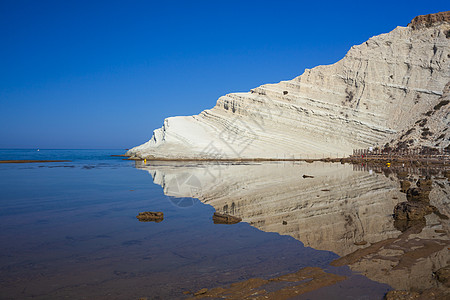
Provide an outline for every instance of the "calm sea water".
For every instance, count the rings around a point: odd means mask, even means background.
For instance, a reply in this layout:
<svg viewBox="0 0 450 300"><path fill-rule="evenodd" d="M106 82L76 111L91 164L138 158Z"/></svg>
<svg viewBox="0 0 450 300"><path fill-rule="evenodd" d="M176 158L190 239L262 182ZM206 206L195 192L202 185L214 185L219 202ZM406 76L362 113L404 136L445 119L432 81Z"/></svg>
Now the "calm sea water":
<svg viewBox="0 0 450 300"><path fill-rule="evenodd" d="M328 264L339 256L331 252L305 247L301 242L291 237L262 231L243 222L235 225L221 225L213 224L211 217L215 209L198 201L188 207L177 206L152 179L148 172L136 169L134 162L109 155L123 154L124 150L42 150L38 151L32 150L0 150L0 160L19 159L66 159L72 162L56 163L0 164L0 299L7 299L137 299L142 296L151 299L163 299L184 298L183 291L214 287L258 276L267 278L296 271L305 266L317 266L340 273L351 274L348 268L331 268ZM360 287L343 284L340 293L357 297L380 298L389 287L355 276L354 279L362 282ZM164 211L165 220L159 223L137 221L136 216L141 211Z"/></svg>

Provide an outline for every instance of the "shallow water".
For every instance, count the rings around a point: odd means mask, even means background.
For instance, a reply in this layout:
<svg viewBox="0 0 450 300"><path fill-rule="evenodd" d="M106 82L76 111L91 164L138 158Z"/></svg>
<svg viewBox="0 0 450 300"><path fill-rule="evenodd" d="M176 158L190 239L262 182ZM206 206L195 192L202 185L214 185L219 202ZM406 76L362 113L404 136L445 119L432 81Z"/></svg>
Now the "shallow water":
<svg viewBox="0 0 450 300"><path fill-rule="evenodd" d="M370 257L347 266L333 267L329 263L362 247L354 244L363 241L371 243L400 236L401 232L396 230L390 217L394 205L402 200L395 179L379 174L353 170L352 166L324 163L215 165L146 165L108 155L124 153L120 150L44 150L38 151L0 150L0 159L68 159L73 161L61 163L0 164L0 299L59 299L64 297L82 299L130 299L144 297L151 299L184 298L182 292L222 286L255 277L269 278L295 272L304 267L320 267L328 272L347 275L348 280L304 295L311 299L332 299L336 296L353 299L378 299L392 287L412 287L403 277L396 281L384 279L398 276L395 270L388 270L392 276L371 264ZM233 225L212 224L214 210L243 217L243 222ZM159 223L138 221L135 216L142 211L164 211L164 220ZM448 252L441 250L431 253L432 258L420 260L435 267L448 263ZM448 224L432 216L422 232L432 239L432 230L439 228L448 230ZM303 174L312 174L315 178L303 179ZM438 239L448 241L448 235L441 235ZM449 199L443 199L444 207Z"/></svg>

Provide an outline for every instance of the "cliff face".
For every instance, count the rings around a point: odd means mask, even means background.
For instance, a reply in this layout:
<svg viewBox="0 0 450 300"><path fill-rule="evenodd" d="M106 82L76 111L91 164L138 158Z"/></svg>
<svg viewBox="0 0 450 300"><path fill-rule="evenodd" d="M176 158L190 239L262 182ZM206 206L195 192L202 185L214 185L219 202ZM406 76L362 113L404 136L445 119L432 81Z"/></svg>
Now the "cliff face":
<svg viewBox="0 0 450 300"><path fill-rule="evenodd" d="M421 15L414 18L408 26L410 26L414 29L418 29L426 27L429 27L446 22L450 22L450 11L446 11L448 12L441 12L433 14L425 15Z"/></svg>
<svg viewBox="0 0 450 300"><path fill-rule="evenodd" d="M316 67L289 81L263 85L248 92L228 94L218 99L216 106L195 116L166 118L162 128L155 130L150 141L129 151L127 155L145 158L257 158L303 157L308 155L341 156L350 154L354 148L363 148L384 144L410 128L428 112L441 102L444 88L450 80L450 33L449 12L416 17L408 27L398 27L389 33L373 37L361 45L353 46L342 60L332 65ZM449 142L445 137L441 146Z"/></svg>
<svg viewBox="0 0 450 300"><path fill-rule="evenodd" d="M416 149L424 147L423 150L426 152L432 152L437 149L441 150L443 149L450 153L450 148L449 144L450 138L450 131L448 130L450 123L450 82L448 82L444 89L443 94L438 100L437 104L429 109L427 112L421 114L412 125L398 133L394 137L388 146L398 151L404 149Z"/></svg>

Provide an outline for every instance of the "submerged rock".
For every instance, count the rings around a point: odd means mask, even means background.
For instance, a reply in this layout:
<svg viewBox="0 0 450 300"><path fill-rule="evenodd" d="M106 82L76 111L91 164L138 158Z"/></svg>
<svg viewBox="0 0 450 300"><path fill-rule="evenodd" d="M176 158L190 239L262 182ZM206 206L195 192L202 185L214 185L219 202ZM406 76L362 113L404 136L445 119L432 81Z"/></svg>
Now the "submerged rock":
<svg viewBox="0 0 450 300"><path fill-rule="evenodd" d="M235 224L241 222L242 220L241 218L225 214L221 214L216 212L213 214L213 218L214 224Z"/></svg>
<svg viewBox="0 0 450 300"><path fill-rule="evenodd" d="M164 217L164 216L163 212L141 212L135 217L141 222L155 222L157 223L163 221Z"/></svg>

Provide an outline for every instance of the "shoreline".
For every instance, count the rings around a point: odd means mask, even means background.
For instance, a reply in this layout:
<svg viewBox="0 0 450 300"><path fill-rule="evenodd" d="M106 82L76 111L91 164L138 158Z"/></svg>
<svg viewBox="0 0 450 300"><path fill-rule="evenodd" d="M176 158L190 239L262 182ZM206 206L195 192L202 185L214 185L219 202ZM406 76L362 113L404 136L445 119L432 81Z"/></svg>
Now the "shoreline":
<svg viewBox="0 0 450 300"><path fill-rule="evenodd" d="M142 158L132 157L124 155L120 155L120 157L127 157L123 160L142 161L147 161L148 163L155 162L224 162L222 163L231 162L290 162L301 161L309 163L318 162L330 162L334 163L338 162L342 163L359 164L386 164L388 163L393 166L402 164L421 165L423 164L428 165L450 166L450 158L439 159L431 157L413 157L415 158L400 156L392 156L388 157L384 156L376 157L356 157L354 156L338 158L259 158L232 158L228 159L200 158Z"/></svg>
<svg viewBox="0 0 450 300"><path fill-rule="evenodd" d="M128 157L123 160L145 161L146 160L150 162L158 162L162 161L169 162L175 162L179 161L184 162L195 162L199 161L204 162L254 162L275 161L301 161L312 162L316 161L331 162L339 162L349 158L319 158L321 159L316 158L312 159L304 158L144 158L132 157L124 155L119 155L122 157Z"/></svg>

